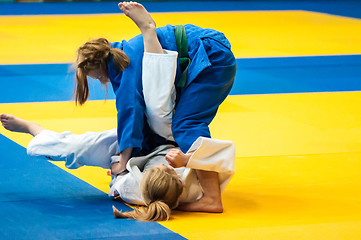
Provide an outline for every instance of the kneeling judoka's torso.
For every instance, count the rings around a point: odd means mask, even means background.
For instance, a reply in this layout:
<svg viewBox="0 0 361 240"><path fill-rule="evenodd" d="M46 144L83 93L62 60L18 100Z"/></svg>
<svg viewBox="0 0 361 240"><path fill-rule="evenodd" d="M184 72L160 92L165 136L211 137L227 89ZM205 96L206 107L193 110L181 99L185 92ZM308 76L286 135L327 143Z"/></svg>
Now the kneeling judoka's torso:
<svg viewBox="0 0 361 240"><path fill-rule="evenodd" d="M108 74L114 91L116 96L116 103L118 123L118 140L120 151L132 147L135 154L141 150L143 138L142 130L144 126L145 118L145 105L142 86L142 61L144 50L143 39L141 34L127 41L110 43L112 47L122 49L130 59L130 65L122 72L117 72L114 66L114 63L110 57L108 60ZM188 69L188 76L187 85L195 79L200 72L211 65L206 52L203 47L202 39L207 38L211 38L219 42L226 47L230 49L230 44L223 34L217 31L210 29L203 29L194 25L186 24L185 29L187 34L189 50L189 55L192 61ZM172 51L177 51L177 47L174 32L175 26L169 25L157 29L158 38L163 48ZM176 83L180 75L179 61L177 65ZM189 143L183 144L181 139L176 139L178 146L188 145ZM182 96L177 93L179 99ZM177 129L172 130L177 132Z"/></svg>

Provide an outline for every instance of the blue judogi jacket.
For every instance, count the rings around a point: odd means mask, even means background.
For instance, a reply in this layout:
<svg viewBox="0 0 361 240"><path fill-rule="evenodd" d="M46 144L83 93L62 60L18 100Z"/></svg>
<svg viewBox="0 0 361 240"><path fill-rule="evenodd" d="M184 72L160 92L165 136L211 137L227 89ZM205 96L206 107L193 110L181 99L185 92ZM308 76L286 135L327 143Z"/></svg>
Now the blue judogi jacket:
<svg viewBox="0 0 361 240"><path fill-rule="evenodd" d="M127 148L133 148L133 155L137 155L143 147L144 139L144 129L146 124L145 107L142 85L142 61L144 50L143 39L141 35L138 35L128 41L117 42L111 43L111 47L122 49L130 59L130 65L122 72L117 72L111 57L108 62L108 74L114 91L116 96L116 102L118 125L118 140L120 152ZM210 38L220 43L225 47L230 49L230 44L223 34L212 29L205 29L192 25L188 24L184 26L187 34L188 42L188 52L189 56L192 61L188 69L188 78L186 83L186 87L205 69L211 65L205 49L202 42L202 38ZM174 32L175 26L169 25L157 28L158 38L163 48L168 50L177 51L176 42ZM183 142L181 137L174 139L185 153L192 143ZM178 63L176 78L176 84L179 79L180 73L179 61ZM209 126L200 125L195 127L204 128ZM173 129L173 133L178 129ZM197 130L193 133L197 135ZM199 136L195 136L195 141Z"/></svg>

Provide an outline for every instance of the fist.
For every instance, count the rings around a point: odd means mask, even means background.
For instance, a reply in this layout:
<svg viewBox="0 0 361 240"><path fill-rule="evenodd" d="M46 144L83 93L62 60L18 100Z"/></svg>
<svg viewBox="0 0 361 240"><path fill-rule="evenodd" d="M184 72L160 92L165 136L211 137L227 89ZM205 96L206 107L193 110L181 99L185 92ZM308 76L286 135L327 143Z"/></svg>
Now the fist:
<svg viewBox="0 0 361 240"><path fill-rule="evenodd" d="M184 167L187 165L190 155L184 154L181 150L177 149L171 149L164 158L168 161L169 165L175 168Z"/></svg>

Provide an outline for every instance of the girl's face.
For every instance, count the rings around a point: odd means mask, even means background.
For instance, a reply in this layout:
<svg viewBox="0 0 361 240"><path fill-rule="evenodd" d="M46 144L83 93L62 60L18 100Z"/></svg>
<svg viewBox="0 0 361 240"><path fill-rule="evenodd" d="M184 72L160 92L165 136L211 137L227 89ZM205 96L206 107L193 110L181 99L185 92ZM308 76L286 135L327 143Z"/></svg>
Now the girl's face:
<svg viewBox="0 0 361 240"><path fill-rule="evenodd" d="M110 82L110 81L107 75L101 68L97 68L97 69L90 70L87 75L89 75L87 76L93 79L98 79L102 84L106 84L106 83Z"/></svg>

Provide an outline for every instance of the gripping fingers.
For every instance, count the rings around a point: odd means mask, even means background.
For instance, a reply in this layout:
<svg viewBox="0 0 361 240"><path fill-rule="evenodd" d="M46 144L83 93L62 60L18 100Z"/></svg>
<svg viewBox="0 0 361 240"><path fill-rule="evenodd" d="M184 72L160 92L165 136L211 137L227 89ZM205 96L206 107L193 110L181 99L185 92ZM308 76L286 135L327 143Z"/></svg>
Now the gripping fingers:
<svg viewBox="0 0 361 240"><path fill-rule="evenodd" d="M166 159L168 162L172 167L177 168L185 166L187 162L186 156L181 150L177 149L172 149L167 153L166 158Z"/></svg>
<svg viewBox="0 0 361 240"><path fill-rule="evenodd" d="M174 167L174 158L168 153L165 157L166 161L168 162L170 166Z"/></svg>

